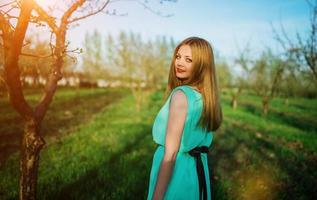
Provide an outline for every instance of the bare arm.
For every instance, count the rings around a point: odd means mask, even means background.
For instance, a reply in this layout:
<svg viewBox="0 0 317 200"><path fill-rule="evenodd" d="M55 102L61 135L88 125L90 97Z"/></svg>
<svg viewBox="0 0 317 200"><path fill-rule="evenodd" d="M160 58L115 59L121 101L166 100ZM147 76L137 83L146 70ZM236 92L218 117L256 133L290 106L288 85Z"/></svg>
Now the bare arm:
<svg viewBox="0 0 317 200"><path fill-rule="evenodd" d="M170 105L166 134L165 143L165 147L164 156L161 162L160 169L158 175L157 181L155 187L153 196L152 200L159 200L163 199L166 191L167 186L172 175L177 153L179 149L181 139L185 121L187 113L187 101L186 96L182 91L178 90L173 94Z"/></svg>

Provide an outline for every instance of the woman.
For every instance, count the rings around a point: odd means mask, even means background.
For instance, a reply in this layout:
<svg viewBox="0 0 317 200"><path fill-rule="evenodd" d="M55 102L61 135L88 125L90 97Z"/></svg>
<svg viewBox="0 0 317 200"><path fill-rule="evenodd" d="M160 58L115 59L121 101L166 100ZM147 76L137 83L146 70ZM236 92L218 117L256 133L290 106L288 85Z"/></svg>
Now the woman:
<svg viewBox="0 0 317 200"><path fill-rule="evenodd" d="M190 37L181 42L175 49L170 68L167 91L168 97L165 103L157 115L154 122L152 131L154 140L158 145L154 155L151 171L148 195L147 199L184 200L207 199L211 199L210 180L207 159L207 151L213 139L213 131L218 129L222 121L222 112L219 99L213 53L211 46L206 40L196 37Z"/></svg>

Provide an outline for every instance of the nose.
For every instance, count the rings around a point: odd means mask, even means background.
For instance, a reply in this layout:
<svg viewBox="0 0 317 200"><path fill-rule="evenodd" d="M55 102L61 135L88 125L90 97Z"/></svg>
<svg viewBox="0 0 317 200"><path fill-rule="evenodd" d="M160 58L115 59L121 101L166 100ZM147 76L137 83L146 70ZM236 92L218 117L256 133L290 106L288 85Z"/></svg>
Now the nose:
<svg viewBox="0 0 317 200"><path fill-rule="evenodd" d="M184 67L185 65L184 61L181 57L180 59L176 60L176 66L180 67Z"/></svg>

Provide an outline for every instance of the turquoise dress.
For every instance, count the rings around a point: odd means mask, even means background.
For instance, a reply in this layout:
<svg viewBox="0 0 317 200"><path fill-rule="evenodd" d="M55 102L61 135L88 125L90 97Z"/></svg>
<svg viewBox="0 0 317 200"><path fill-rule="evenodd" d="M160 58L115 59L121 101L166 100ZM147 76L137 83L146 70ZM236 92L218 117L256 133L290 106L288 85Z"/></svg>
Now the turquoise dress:
<svg viewBox="0 0 317 200"><path fill-rule="evenodd" d="M163 106L156 116L152 129L153 141L158 144L158 146L154 154L150 176L149 186L147 199L151 200L154 190L160 166L164 153L165 137L168 119L169 106L171 98L174 92L181 89L186 95L188 108L179 150L177 154L173 172L166 190L164 198L166 200L199 200L199 184L197 175L195 158L189 155L190 150L198 146L205 146L210 147L213 137L213 132L207 132L198 126L195 126L198 122L202 112L203 102L201 94L189 86L183 85L174 88ZM207 158L207 154L203 153L201 157L203 163L207 187L207 199L211 199L210 181Z"/></svg>

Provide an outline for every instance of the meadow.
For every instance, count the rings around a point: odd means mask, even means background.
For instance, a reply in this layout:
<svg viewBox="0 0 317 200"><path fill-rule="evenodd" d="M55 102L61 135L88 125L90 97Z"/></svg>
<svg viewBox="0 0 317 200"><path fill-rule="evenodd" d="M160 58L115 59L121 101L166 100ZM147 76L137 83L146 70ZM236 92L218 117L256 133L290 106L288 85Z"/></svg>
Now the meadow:
<svg viewBox="0 0 317 200"><path fill-rule="evenodd" d="M74 89L60 88L57 93L44 121L42 131L47 144L41 152L38 183L38 199L146 199L148 182L153 153L156 146L152 140L152 123L158 111L163 104L163 91L149 93L146 101L140 112L136 111L131 93L126 89ZM233 110L230 105L230 96L225 93L221 95L224 120L220 129L214 133L214 138L209 155L209 166L212 177L212 188L215 199L241 199L245 200L280 199L317 199L317 101L313 99L295 98L290 98L288 105L284 104L284 100L280 98L274 98L270 105L268 117L261 114L261 98L246 93L239 98L237 110ZM21 120L11 107L5 97L0 96L0 199L18 199L19 159L19 144L23 128ZM33 103L40 97L39 91L29 90L26 98Z"/></svg>

